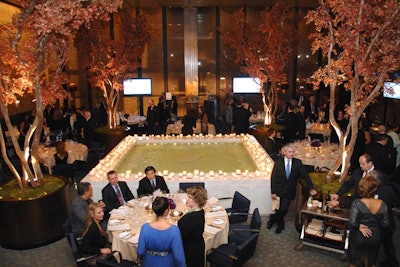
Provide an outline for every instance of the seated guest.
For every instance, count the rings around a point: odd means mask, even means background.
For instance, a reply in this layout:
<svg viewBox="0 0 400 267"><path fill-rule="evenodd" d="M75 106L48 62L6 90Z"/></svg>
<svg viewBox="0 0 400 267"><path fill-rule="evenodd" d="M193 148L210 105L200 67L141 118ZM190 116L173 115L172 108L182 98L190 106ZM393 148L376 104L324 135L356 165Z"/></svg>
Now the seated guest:
<svg viewBox="0 0 400 267"><path fill-rule="evenodd" d="M97 254L110 254L111 252L110 245L107 240L107 236L105 232L100 225L100 223L103 219L104 215L103 206L98 203L93 203L89 205L87 217L83 234L82 249L84 254L90 255ZM87 264L96 266L95 265L96 258L89 259ZM101 257L102 255L98 256Z"/></svg>
<svg viewBox="0 0 400 267"><path fill-rule="evenodd" d="M77 184L77 195L72 202L71 211L71 217L72 231L76 237L81 237L85 227L85 223L88 211L88 207L94 201L91 199L93 191L91 184L87 182L82 182ZM107 220L104 220L100 223L103 229L106 229ZM99 205L104 208L105 206L104 202L99 202Z"/></svg>
<svg viewBox="0 0 400 267"><path fill-rule="evenodd" d="M196 122L197 118L196 117L196 113L194 109L190 109L189 113L188 114L184 116L182 123L183 123L182 132L183 135L192 135L193 133L193 128L197 127L196 126Z"/></svg>
<svg viewBox="0 0 400 267"><path fill-rule="evenodd" d="M57 141L55 145L56 150L56 154L54 154L53 167L53 173L67 178L73 178L74 176L74 171L72 166L68 164L67 159L68 161L68 153L65 149L65 142L63 141Z"/></svg>
<svg viewBox="0 0 400 267"><path fill-rule="evenodd" d="M137 251L137 255L143 258L143 266L146 267L160 266L165 267L186 267L185 256L182 243L182 238L178 227L169 223L166 218L169 212L169 202L167 198L163 197L156 197L152 204L152 208L156 216L156 218L150 223L146 223L142 226L139 237Z"/></svg>
<svg viewBox="0 0 400 267"><path fill-rule="evenodd" d="M146 176L139 181L139 186L137 190L137 193L139 197L141 196L153 194L155 190L159 189L163 192L168 193L170 192L164 179L162 176L156 175L156 171L154 167L152 166L147 166L144 171Z"/></svg>
<svg viewBox="0 0 400 267"><path fill-rule="evenodd" d="M107 177L109 182L102 190L102 197L106 207L106 211L108 212L119 207L124 204L128 201L135 198L134 197L126 182L122 181L118 181L118 176L116 171L112 170L107 173Z"/></svg>
<svg viewBox="0 0 400 267"><path fill-rule="evenodd" d="M207 199L207 194L204 188L198 186L187 188L187 205L190 209L178 222L178 226L181 232L183 243L187 266L194 267L204 267L205 261L204 254L205 256L205 245L203 236L205 221L205 214L203 208L206 203Z"/></svg>

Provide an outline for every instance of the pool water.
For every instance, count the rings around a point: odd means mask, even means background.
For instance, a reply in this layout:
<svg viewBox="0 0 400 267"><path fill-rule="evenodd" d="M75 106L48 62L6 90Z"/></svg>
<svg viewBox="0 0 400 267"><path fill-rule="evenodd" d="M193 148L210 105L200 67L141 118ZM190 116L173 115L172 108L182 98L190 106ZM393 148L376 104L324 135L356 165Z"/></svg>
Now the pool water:
<svg viewBox="0 0 400 267"><path fill-rule="evenodd" d="M157 171L161 173L164 169L170 172L180 173L185 171L192 172L195 170L206 172L212 171L235 172L235 170L247 170L253 173L257 168L248 152L242 142L216 142L212 143L198 142L160 143L138 143L134 145L120 162L116 168L117 173L123 173L129 170L133 173L143 172L146 166L150 165L155 167Z"/></svg>

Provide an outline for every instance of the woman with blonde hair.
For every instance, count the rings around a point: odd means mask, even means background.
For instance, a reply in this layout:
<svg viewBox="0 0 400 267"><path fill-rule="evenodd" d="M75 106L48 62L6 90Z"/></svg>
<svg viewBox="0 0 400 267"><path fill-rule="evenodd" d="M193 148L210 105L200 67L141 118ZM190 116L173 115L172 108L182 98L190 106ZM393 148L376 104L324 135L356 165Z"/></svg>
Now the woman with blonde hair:
<svg viewBox="0 0 400 267"><path fill-rule="evenodd" d="M205 261L205 245L203 235L205 223L205 214L203 208L206 203L207 199L207 194L204 188L198 186L187 188L187 205L190 209L178 222L178 226L181 232L185 254L187 266L194 267L204 267Z"/></svg>
<svg viewBox="0 0 400 267"><path fill-rule="evenodd" d="M350 227L349 244L349 258L350 266L375 266L376 259L378 254L381 238L381 228L385 228L389 226L388 207L382 200L374 198L378 188L378 184L375 178L368 174L359 182L358 189L360 198L353 201L350 211L349 223Z"/></svg>
<svg viewBox="0 0 400 267"><path fill-rule="evenodd" d="M88 213L85 224L85 228L83 232L83 240L82 245L83 253L92 255L101 253L102 254L111 254L110 244L108 243L107 236L104 230L99 223L103 220L104 214L103 210L104 204L100 203L91 203L88 209Z"/></svg>

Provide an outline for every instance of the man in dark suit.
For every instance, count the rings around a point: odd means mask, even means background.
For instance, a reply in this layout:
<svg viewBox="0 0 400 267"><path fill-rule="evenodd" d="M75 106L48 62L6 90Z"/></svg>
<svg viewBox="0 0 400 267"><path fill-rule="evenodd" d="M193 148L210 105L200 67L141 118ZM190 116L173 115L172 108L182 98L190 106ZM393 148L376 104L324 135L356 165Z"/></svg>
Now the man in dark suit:
<svg viewBox="0 0 400 267"><path fill-rule="evenodd" d="M271 128L269 130L268 128L267 134L268 136L265 141L265 149L266 151L273 160L275 160L279 157L279 153L280 147L276 142L275 140L276 134L276 130L275 130Z"/></svg>
<svg viewBox="0 0 400 267"><path fill-rule="evenodd" d="M376 168L381 171L386 175L391 173L392 167L392 162L390 156L390 152L386 147L388 139L388 136L385 134L379 134L375 136L375 141L372 142L367 145L365 149L365 153L371 155L373 161Z"/></svg>
<svg viewBox="0 0 400 267"><path fill-rule="evenodd" d="M280 199L280 205L278 210L273 214L271 214L266 228L270 229L276 222L278 226L275 233L280 234L285 227L284 224L284 218L289 208L291 201L295 199L297 183L298 179L300 178L304 179L308 186L311 195L315 195L317 193L314 189L313 184L305 168L300 160L293 157L294 155L294 146L291 144L287 144L282 148L283 158L276 160L271 176L271 199L276 200L278 196Z"/></svg>
<svg viewBox="0 0 400 267"><path fill-rule="evenodd" d="M156 175L156 171L154 167L152 166L147 166L144 171L146 175L146 177L142 178L139 182L139 186L137 190L137 193L139 197L141 196L153 194L154 191L158 189L166 193L170 192L163 177L158 175Z"/></svg>
<svg viewBox="0 0 400 267"><path fill-rule="evenodd" d="M124 204L128 201L135 198L128 186L126 182L122 181L118 181L118 176L116 171L112 170L107 173L107 177L109 182L102 190L102 195L103 201L106 206L106 211L110 212L111 211L119 207Z"/></svg>
<svg viewBox="0 0 400 267"><path fill-rule="evenodd" d="M156 130L157 132L157 127L159 127L159 113L157 108L155 105L153 100L152 99L147 103L149 103L146 120L147 126L147 134L155 134Z"/></svg>
<svg viewBox="0 0 400 267"><path fill-rule="evenodd" d="M314 122L318 120L318 104L317 106L315 95L314 97L313 95L309 97L309 101L306 103L305 104L305 116L310 122Z"/></svg>
<svg viewBox="0 0 400 267"><path fill-rule="evenodd" d="M88 207L94 201L91 199L93 191L91 184L87 182L82 182L77 184L77 195L72 202L71 209L71 221L72 231L75 237L81 237L84 229L88 211ZM100 223L104 230L106 229L107 222L108 221L104 220ZM100 203L105 207L104 202L98 202Z"/></svg>
<svg viewBox="0 0 400 267"><path fill-rule="evenodd" d="M358 185L361 179L366 176L369 172L375 169L375 167L371 157L369 154L364 154L359 157L359 165L360 167L355 170L352 174L350 178L340 187L336 194L331 194L331 201L330 206L339 206L339 197L343 195L352 189L354 189L354 193L353 197L349 203L342 203L342 206L350 207L353 199L359 198L358 189Z"/></svg>
<svg viewBox="0 0 400 267"><path fill-rule="evenodd" d="M249 129L250 123L249 124L249 119L251 115L251 111L249 108L249 104L243 99L241 104L234 109L233 112L233 120L236 134L247 133Z"/></svg>

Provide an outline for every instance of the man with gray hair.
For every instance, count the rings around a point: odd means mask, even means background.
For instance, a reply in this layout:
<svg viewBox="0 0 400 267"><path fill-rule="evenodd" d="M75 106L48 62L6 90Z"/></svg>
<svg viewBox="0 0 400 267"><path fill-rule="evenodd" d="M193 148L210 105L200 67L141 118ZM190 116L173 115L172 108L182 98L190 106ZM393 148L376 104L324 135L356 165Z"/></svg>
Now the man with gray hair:
<svg viewBox="0 0 400 267"><path fill-rule="evenodd" d="M275 214L271 214L267 225L267 229L271 229L276 222L278 226L275 232L276 234L280 234L285 227L284 221L284 217L289 209L291 201L295 199L298 178L304 179L308 186L311 195L315 195L316 193L312 182L301 160L294 158L294 148L293 144L287 144L282 148L283 158L276 159L271 176L271 197L273 200L280 199L280 204L278 210L276 210Z"/></svg>

